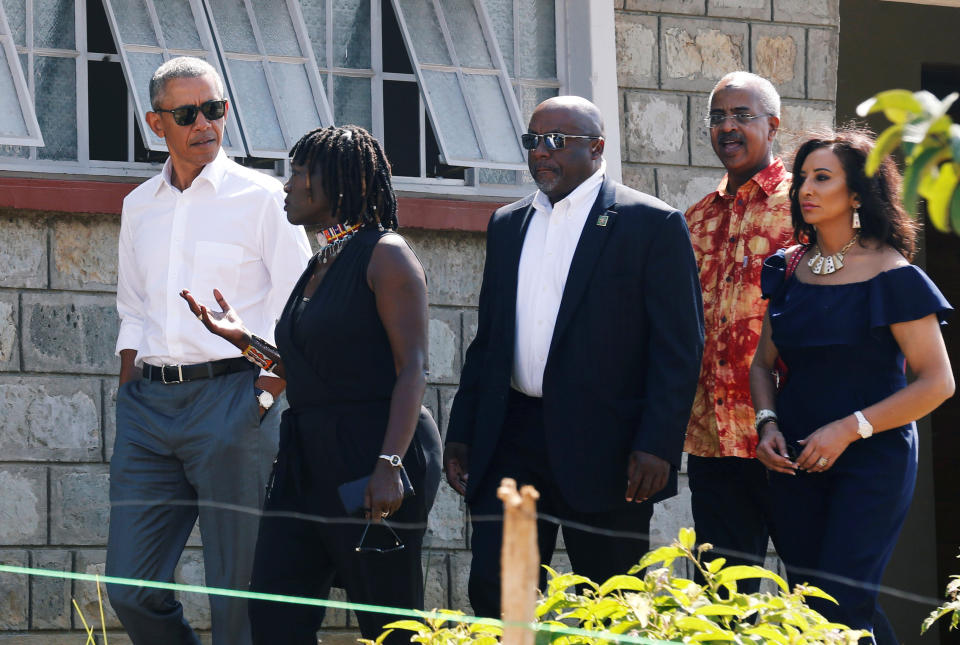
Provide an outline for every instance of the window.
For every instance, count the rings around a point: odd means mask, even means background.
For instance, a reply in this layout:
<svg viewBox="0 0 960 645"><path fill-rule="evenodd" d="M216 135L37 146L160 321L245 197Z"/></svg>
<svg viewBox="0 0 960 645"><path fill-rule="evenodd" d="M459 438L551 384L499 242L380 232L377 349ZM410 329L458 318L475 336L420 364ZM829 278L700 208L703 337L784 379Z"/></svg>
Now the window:
<svg viewBox="0 0 960 645"><path fill-rule="evenodd" d="M0 143L9 144L43 145L42 139L18 53L15 47L13 37L2 5L0 5Z"/></svg>
<svg viewBox="0 0 960 645"><path fill-rule="evenodd" d="M514 185L528 180L518 139L534 106L566 85L557 63L563 46L556 34L566 0L3 0L31 98L45 109L37 116L45 147L0 146L0 169L81 174L150 175L165 156L163 143L142 122L149 107L148 78L163 60L180 55L202 56L222 72L234 110L225 135L225 150L255 166L278 167L271 159L285 159L290 145L306 130L328 123L354 123L368 128L383 142L397 176L409 191L434 186Z"/></svg>

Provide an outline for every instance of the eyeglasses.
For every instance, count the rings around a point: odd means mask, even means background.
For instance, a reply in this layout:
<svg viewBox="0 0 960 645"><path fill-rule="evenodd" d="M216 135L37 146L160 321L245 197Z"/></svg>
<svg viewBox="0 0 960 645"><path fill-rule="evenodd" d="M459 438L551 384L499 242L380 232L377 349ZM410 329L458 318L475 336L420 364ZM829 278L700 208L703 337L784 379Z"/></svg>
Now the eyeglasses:
<svg viewBox="0 0 960 645"><path fill-rule="evenodd" d="M735 113L733 114L711 114L704 118L704 123L707 128L716 128L721 126L726 120L731 119L735 120L738 125L747 125L752 121L756 119L767 117L773 115L767 114L755 115L747 113Z"/></svg>
<svg viewBox="0 0 960 645"><path fill-rule="evenodd" d="M227 99L218 99L216 100L209 100L203 103L199 106L193 105L186 105L167 110L168 109L155 109L154 112L166 112L171 114L176 124L182 126L188 126L193 124L196 120L198 114L202 112L205 118L209 121L219 120L223 117L226 111Z"/></svg>
<svg viewBox="0 0 960 645"><path fill-rule="evenodd" d="M525 133L521 135L521 142L524 149L529 150L535 150L539 145L541 138L548 150L557 150L565 148L566 144L566 139L570 138L575 139L598 139L603 140L602 136L575 135L554 132L545 134Z"/></svg>
<svg viewBox="0 0 960 645"><path fill-rule="evenodd" d="M394 540L394 545L387 547L364 546L364 542L372 522L368 521L365 526L364 530L358 543L354 550L359 553L389 553L402 550L406 547L399 536L389 524L385 520L381 520L381 524L389 530Z"/></svg>

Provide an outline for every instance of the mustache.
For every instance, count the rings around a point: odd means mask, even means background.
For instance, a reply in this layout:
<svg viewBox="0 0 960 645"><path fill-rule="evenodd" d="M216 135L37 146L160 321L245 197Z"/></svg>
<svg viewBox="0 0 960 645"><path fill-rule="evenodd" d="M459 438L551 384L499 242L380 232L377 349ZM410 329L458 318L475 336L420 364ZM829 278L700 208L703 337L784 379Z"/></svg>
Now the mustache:
<svg viewBox="0 0 960 645"><path fill-rule="evenodd" d="M730 132L732 133L723 133L718 136L718 143L722 145L728 143L743 143L743 138L739 134Z"/></svg>
<svg viewBox="0 0 960 645"><path fill-rule="evenodd" d="M535 174L541 170L549 170L555 172L559 172L559 167L554 164L546 163L540 163L534 165L530 168L531 172Z"/></svg>

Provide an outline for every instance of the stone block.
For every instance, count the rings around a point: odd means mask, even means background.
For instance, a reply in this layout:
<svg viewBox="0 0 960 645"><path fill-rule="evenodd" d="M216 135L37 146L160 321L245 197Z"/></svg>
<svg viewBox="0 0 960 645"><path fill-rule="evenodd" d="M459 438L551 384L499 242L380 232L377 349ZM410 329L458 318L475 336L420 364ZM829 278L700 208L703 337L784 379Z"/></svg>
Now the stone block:
<svg viewBox="0 0 960 645"><path fill-rule="evenodd" d="M0 265L4 268L0 274L0 287L43 288L48 287L47 234L46 222L40 219L11 214L0 219L0 239L4 240L0 248Z"/></svg>
<svg viewBox="0 0 960 645"><path fill-rule="evenodd" d="M46 468L38 466L0 465L0 544L8 545L32 544L37 545L46 544L48 503Z"/></svg>
<svg viewBox="0 0 960 645"><path fill-rule="evenodd" d="M424 544L431 547L462 548L466 547L466 508L463 498L448 485L445 475L441 475L441 480L431 513L428 517L428 527Z"/></svg>
<svg viewBox="0 0 960 645"><path fill-rule="evenodd" d="M694 527L690 504L690 493L686 476L680 476L678 495L656 504L650 527L650 547L654 548L669 544L676 539L681 528Z"/></svg>
<svg viewBox="0 0 960 645"><path fill-rule="evenodd" d="M109 473L106 467L101 465L78 468L55 468L51 473L50 496L50 544L71 544L98 545L106 543L109 523Z"/></svg>
<svg viewBox="0 0 960 645"><path fill-rule="evenodd" d="M346 609L327 607L323 623L324 627L333 628L341 628L349 626L352 618L352 625L358 625L356 618L352 611ZM342 602L347 602L347 596L345 590L338 588L331 588L329 596L330 600Z"/></svg>
<svg viewBox="0 0 960 645"><path fill-rule="evenodd" d="M118 217L85 215L81 217L68 217L53 219L52 226L51 251L52 256L50 282L53 289L108 291L116 291L118 263L118 244L120 221Z"/></svg>
<svg viewBox="0 0 960 645"><path fill-rule="evenodd" d="M659 56L657 40L658 25L656 16L617 13L616 18L616 53L618 85L621 87L658 88Z"/></svg>
<svg viewBox="0 0 960 645"><path fill-rule="evenodd" d="M627 186L636 190L652 195L656 195L656 184L655 171L652 167L633 164L623 164L622 169L622 183Z"/></svg>
<svg viewBox="0 0 960 645"><path fill-rule="evenodd" d="M462 611L469 615L473 615L473 611L469 601L468 592L468 582L472 556L469 551L452 551L450 555L450 608Z"/></svg>
<svg viewBox="0 0 960 645"><path fill-rule="evenodd" d="M402 231L421 261L427 276L430 305L477 306L485 256L485 234L469 232L446 232L411 229ZM491 204L491 216L497 204Z"/></svg>
<svg viewBox="0 0 960 645"><path fill-rule="evenodd" d="M15 292L0 292L0 371L20 371L19 321L19 310L18 297Z"/></svg>
<svg viewBox="0 0 960 645"><path fill-rule="evenodd" d="M748 33L749 28L747 22L737 21L684 19L663 17L661 21L661 88L668 89L710 91L719 79L729 72L746 69L747 63Z"/></svg>
<svg viewBox="0 0 960 645"><path fill-rule="evenodd" d="M461 346L460 311L436 307L431 307L429 325L429 369L428 380L432 383L454 383L458 381L460 370Z"/></svg>
<svg viewBox="0 0 960 645"><path fill-rule="evenodd" d="M715 171L693 168L685 168L669 167L671 168L657 168L659 194L659 198L674 207L684 212L709 193L715 191L723 175L722 171Z"/></svg>
<svg viewBox="0 0 960 645"><path fill-rule="evenodd" d="M707 13L710 16L746 19L771 20L771 0L710 0Z"/></svg>
<svg viewBox="0 0 960 645"><path fill-rule="evenodd" d="M839 0L773 0L774 4L773 20L777 22L790 22L835 25L839 25Z"/></svg>
<svg viewBox="0 0 960 645"><path fill-rule="evenodd" d="M569 556L565 550L556 550L551 559L549 566L559 573L561 574L574 572ZM596 582L604 582L602 581L593 581Z"/></svg>
<svg viewBox="0 0 960 645"><path fill-rule="evenodd" d="M123 629L110 603L104 583L99 582L100 590L98 598L97 582L76 580L74 584L73 597L76 601L88 624L92 626L101 627L100 614L101 601L103 606L104 619L107 629ZM101 576L105 575L105 567L106 551L102 549L93 549L76 551L75 572ZM73 629L83 629L82 623L74 607L73 616ZM113 642L112 635L109 640Z"/></svg>
<svg viewBox="0 0 960 645"><path fill-rule="evenodd" d="M789 159L799 144L803 140L813 131L832 128L834 124L835 113L833 104L822 102L784 102L782 106L781 127L776 141L777 147L777 154L781 154Z"/></svg>
<svg viewBox="0 0 960 645"><path fill-rule="evenodd" d="M210 603L207 594L194 592L183 592L177 591L177 596L184 608L184 615L190 624L196 629L211 629ZM202 552L198 549L185 549L181 556L174 574L174 582L186 585L205 586L205 578Z"/></svg>
<svg viewBox="0 0 960 645"><path fill-rule="evenodd" d="M628 10L643 11L655 13L673 13L697 15L703 15L706 11L706 4L705 0L625 0L624 7Z"/></svg>
<svg viewBox="0 0 960 645"><path fill-rule="evenodd" d="M116 398L119 385L117 379L111 378L103 380L102 384L103 407L102 405L103 417L103 449L104 461L110 463L114 449L116 437Z"/></svg>
<svg viewBox="0 0 960 645"><path fill-rule="evenodd" d="M448 552L425 549L422 553L424 577L424 608L428 611L447 608L449 604L448 595Z"/></svg>
<svg viewBox="0 0 960 645"><path fill-rule="evenodd" d="M807 98L835 101L837 92L837 63L839 51L839 32L834 29L809 29L807 33Z"/></svg>
<svg viewBox="0 0 960 645"><path fill-rule="evenodd" d="M7 461L101 461L100 417L100 389L98 380L86 378L0 376L0 443L0 452Z"/></svg>
<svg viewBox="0 0 960 645"><path fill-rule="evenodd" d="M71 579L34 576L30 578L31 590L31 629L69 629L71 612ZM37 551L32 553L32 566L35 568L68 572L72 572L72 553L65 550Z"/></svg>
<svg viewBox="0 0 960 645"><path fill-rule="evenodd" d="M114 296L104 295L45 292L41 293L24 293L21 300L23 327L23 366L25 371L43 371L79 373L114 374L119 373L119 360L114 354L119 325Z"/></svg>
<svg viewBox="0 0 960 645"><path fill-rule="evenodd" d="M627 152L625 161L647 163L687 164L689 159L687 140L687 100L685 96L663 93L628 91L625 94L625 137Z"/></svg>
<svg viewBox="0 0 960 645"><path fill-rule="evenodd" d="M463 360L465 363L466 353L475 337L478 330L478 309L473 308L462 311L462 334Z"/></svg>
<svg viewBox="0 0 960 645"><path fill-rule="evenodd" d="M457 391L457 387L439 387L440 405L440 419L438 423L440 427L441 437L445 439L450 417L450 411Z"/></svg>
<svg viewBox="0 0 960 645"><path fill-rule="evenodd" d="M28 585L29 577L21 574L5 573L0 573L0 630L26 630L29 625L29 594ZM28 552L18 550L0 550L0 562L10 566L29 567Z"/></svg>
<svg viewBox="0 0 960 645"><path fill-rule="evenodd" d="M709 113L709 95L705 94L690 95L690 114L689 118L690 126L689 131L691 155L691 165L700 166L722 168L722 164L713 150L709 130L703 120Z"/></svg>
<svg viewBox="0 0 960 645"><path fill-rule="evenodd" d="M782 97L801 98L805 93L805 29L798 27L754 25L751 33L752 43L752 70L772 82Z"/></svg>

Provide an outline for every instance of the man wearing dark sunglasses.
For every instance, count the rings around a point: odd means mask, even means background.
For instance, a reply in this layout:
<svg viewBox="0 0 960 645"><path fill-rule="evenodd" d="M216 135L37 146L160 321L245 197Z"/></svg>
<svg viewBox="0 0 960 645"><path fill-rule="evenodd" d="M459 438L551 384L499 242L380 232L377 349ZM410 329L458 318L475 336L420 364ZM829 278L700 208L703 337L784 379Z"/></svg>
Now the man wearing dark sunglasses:
<svg viewBox="0 0 960 645"><path fill-rule="evenodd" d="M172 582L176 563L199 515L207 585L246 591L249 583L260 507L278 439L279 409L266 409L284 407L282 380L262 374L230 345L205 332L204 326L181 305L180 289L209 297L218 286L255 333L272 343L274 323L311 253L303 228L289 225L283 212L283 185L276 179L238 165L226 157L220 146L229 109L220 75L204 60L182 56L164 63L152 76L147 124L166 144L170 155L161 172L137 188L123 201L117 303L121 324L116 348L122 363L116 402L117 433L111 464L111 508L106 571L112 576ZM200 643L172 592L108 584L111 602L134 645L196 645ZM245 600L209 597L215 645L244 645L252 642Z"/></svg>
<svg viewBox="0 0 960 645"><path fill-rule="evenodd" d="M603 118L595 104L577 96L551 98L536 108L521 142L528 153L528 166L539 191L495 212L488 227L486 261L480 295L478 332L468 351L449 421L444 461L448 483L467 499L474 520L469 595L473 610L483 616L499 616L501 523L490 519L503 513L495 492L504 476L535 487L541 492L537 512L591 528L563 527L563 537L574 571L598 581L628 570L646 551L653 503L675 494L684 434L699 371L703 339L700 290L693 254L682 214L657 199L623 186L605 175ZM540 560L550 562L559 529L556 522L538 522Z"/></svg>

